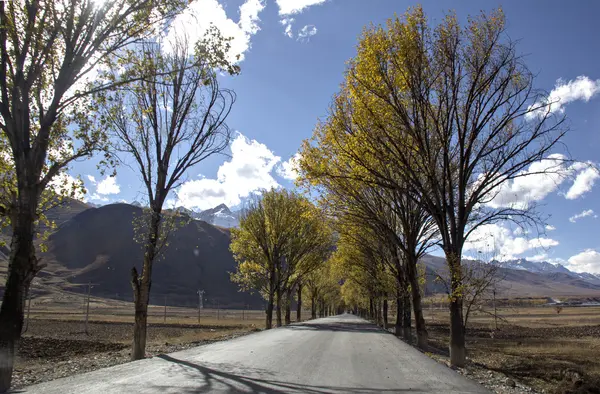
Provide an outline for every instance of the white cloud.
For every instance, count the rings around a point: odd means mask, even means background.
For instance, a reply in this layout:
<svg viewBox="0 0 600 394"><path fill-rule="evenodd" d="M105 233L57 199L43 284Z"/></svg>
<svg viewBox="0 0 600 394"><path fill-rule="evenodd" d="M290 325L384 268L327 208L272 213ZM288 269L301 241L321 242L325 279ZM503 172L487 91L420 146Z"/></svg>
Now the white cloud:
<svg viewBox="0 0 600 394"><path fill-rule="evenodd" d="M101 181L97 183L96 189L96 193L100 195L120 194L120 187L117 182L116 177L107 176L106 178Z"/></svg>
<svg viewBox="0 0 600 394"><path fill-rule="evenodd" d="M592 188L595 182L600 176L598 169L591 165L591 163L587 163L590 165L584 169L577 175L573 184L567 192L565 196L568 199L575 199L592 190Z"/></svg>
<svg viewBox="0 0 600 394"><path fill-rule="evenodd" d="M600 274L600 253L592 249L587 249L582 252L569 258L567 268L575 272L586 272L591 273Z"/></svg>
<svg viewBox="0 0 600 394"><path fill-rule="evenodd" d="M573 80L566 82L562 79L558 79L553 90L549 94L547 98L540 102L535 103L531 108L542 107L527 114L526 118L530 119L543 116L548 113L560 113L564 112L564 106L569 103L578 100L588 101L600 92L600 79L594 81L586 76L580 76Z"/></svg>
<svg viewBox="0 0 600 394"><path fill-rule="evenodd" d="M523 171L515 178L503 183L489 194L492 199L485 204L493 208L508 207L519 209L525 209L532 203L542 200L550 194L558 190L560 186L568 180L574 178L574 182L564 196L568 199L575 199L590 191L595 181L600 177L595 166L590 162L586 163L580 162L569 162L563 154L551 154L546 158L531 164L528 169Z"/></svg>
<svg viewBox="0 0 600 394"><path fill-rule="evenodd" d="M529 261L538 262L547 261L548 259L548 255L546 253L542 253L529 257L525 258Z"/></svg>
<svg viewBox="0 0 600 394"><path fill-rule="evenodd" d="M292 24L294 23L295 19L293 18L284 18L280 20L280 24L281 24L286 27L285 28L284 34L290 38L293 38Z"/></svg>
<svg viewBox="0 0 600 394"><path fill-rule="evenodd" d="M545 227L546 231L551 231L556 230L556 227L551 225L546 225Z"/></svg>
<svg viewBox="0 0 600 394"><path fill-rule="evenodd" d="M178 201L176 205L188 208L205 209L212 208L222 203L231 207L240 204L243 199L260 190L281 187L273 177L272 172L281 161L281 157L277 156L265 145L255 140L251 140L240 134L231 142L231 159L222 164L218 170L216 179L206 178L185 182L177 192Z"/></svg>
<svg viewBox="0 0 600 394"><path fill-rule="evenodd" d="M94 184L98 183L97 182L94 176L90 175L87 175L88 180L92 183Z"/></svg>
<svg viewBox="0 0 600 394"><path fill-rule="evenodd" d="M476 254L480 252L487 257L494 258L498 260L509 260L530 250L545 249L558 245L558 241L548 238L526 238L520 235L523 233L517 230L513 231L505 227L498 224L488 224L479 227L471 234L465 243L464 248L465 252L471 252Z"/></svg>
<svg viewBox="0 0 600 394"><path fill-rule="evenodd" d="M325 3L328 0L275 0L279 8L279 15L282 16L297 14L303 12L307 8L311 6Z"/></svg>
<svg viewBox="0 0 600 394"><path fill-rule="evenodd" d="M541 200L549 194L557 189L565 179L569 171L565 165L565 156L558 154L552 154L545 159L531 164L529 168L521 173L519 177L503 183L491 193L493 199L486 204L494 208L505 207L510 207L518 209L525 209L529 203Z"/></svg>
<svg viewBox="0 0 600 394"><path fill-rule="evenodd" d="M184 12L177 17L168 30L165 43L166 49L169 50L170 43L174 43L178 34L186 34L185 38L192 43L203 37L211 25L217 26L224 38L232 38L231 45L228 55L228 60L233 63L244 61L244 55L251 46L251 37L259 31L259 14L265 7L265 0L246 0L239 8L239 22L235 22L227 17L225 10L218 0L194 0Z"/></svg>
<svg viewBox="0 0 600 394"><path fill-rule="evenodd" d="M286 179L291 181L295 181L299 175L298 171L299 161L301 157L300 153L296 153L295 155L291 157L288 161L283 162L277 169L277 174Z"/></svg>
<svg viewBox="0 0 600 394"><path fill-rule="evenodd" d="M79 200L85 200L85 189L82 184L81 180L76 178L65 172L61 172L53 177L51 181L48 183L48 187L57 193L63 195L67 196L71 196L71 191L76 191L72 197Z"/></svg>
<svg viewBox="0 0 600 394"><path fill-rule="evenodd" d="M108 202L109 200L109 198L104 196L102 196L97 193L94 193L89 196L89 200L93 200L97 201Z"/></svg>
<svg viewBox="0 0 600 394"><path fill-rule="evenodd" d="M585 217L592 216L592 214L594 218L597 218L597 215L595 215L593 209L583 210L582 212L571 217L569 219L570 222L574 223L578 220Z"/></svg>
<svg viewBox="0 0 600 394"><path fill-rule="evenodd" d="M313 25L306 25L298 32L298 36L297 40L303 42L308 42L312 36L316 35L317 33L317 28Z"/></svg>

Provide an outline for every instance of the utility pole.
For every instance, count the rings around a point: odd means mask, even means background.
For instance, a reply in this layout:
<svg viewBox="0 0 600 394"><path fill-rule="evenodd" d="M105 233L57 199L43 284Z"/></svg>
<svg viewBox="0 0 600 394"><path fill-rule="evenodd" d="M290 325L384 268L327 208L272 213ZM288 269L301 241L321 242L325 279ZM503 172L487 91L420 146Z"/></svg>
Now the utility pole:
<svg viewBox="0 0 600 394"><path fill-rule="evenodd" d="M28 303L27 318L24 332L26 332L28 330L28 326L30 317L31 299L31 285L30 288L28 290Z"/></svg>
<svg viewBox="0 0 600 394"><path fill-rule="evenodd" d="M198 293L199 297L198 308L198 323L200 323L201 317L201 309L203 309L203 296L205 292L206 291L202 290L199 289L197 293Z"/></svg>
<svg viewBox="0 0 600 394"><path fill-rule="evenodd" d="M498 330L497 319L496 299L496 289L493 289L493 304L494 312L495 324L495 328L496 332Z"/></svg>
<svg viewBox="0 0 600 394"><path fill-rule="evenodd" d="M166 323L167 311L167 297L165 294L164 301L164 317L163 322Z"/></svg>
<svg viewBox="0 0 600 394"><path fill-rule="evenodd" d="M85 331L86 335L89 335L88 328L89 312L90 302L91 286L91 282L92 281L88 282L88 286L86 307L85 326Z"/></svg>

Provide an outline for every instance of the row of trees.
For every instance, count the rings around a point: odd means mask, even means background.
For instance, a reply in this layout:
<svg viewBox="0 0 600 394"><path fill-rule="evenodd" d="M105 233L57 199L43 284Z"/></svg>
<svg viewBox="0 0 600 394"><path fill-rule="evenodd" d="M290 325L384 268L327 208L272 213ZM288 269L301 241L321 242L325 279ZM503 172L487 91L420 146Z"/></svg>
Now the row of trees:
<svg viewBox="0 0 600 394"><path fill-rule="evenodd" d="M140 272L133 266L131 276L135 304L135 321L132 359L144 358L145 351L147 311L153 264L166 244L166 238L178 221L162 210L168 194L179 185L188 170L209 156L222 151L229 145L230 132L225 122L235 99L233 92L219 87L217 72L238 73L238 67L225 61L230 44L214 29L198 42L188 42L183 32L167 32L173 20L188 4L188 0L130 0L126 1L106 0L27 0L0 2L0 213L2 223L11 227L12 235L6 285L0 311L0 393L10 388L16 350L22 332L24 303L32 280L45 264L37 257L35 239L46 210L67 196L74 196L84 190L81 181L73 183L55 181L76 161L101 153L100 166L102 170L113 169L119 159L138 171L149 197L149 207L137 224L145 253Z"/></svg>
<svg viewBox="0 0 600 394"><path fill-rule="evenodd" d="M450 323L450 355L452 365L461 366L465 363L465 321L464 317L465 271L462 256L466 240L479 226L505 220L515 221L524 226L539 219L532 204L513 203L513 199L496 199L502 186L525 174L530 165L546 157L564 134L563 119L552 114L550 101L533 87L534 77L516 50L516 44L504 33L505 19L501 10L470 18L463 28L451 13L436 27L430 27L421 7L416 7L400 18L390 19L386 26L371 26L365 29L358 43L356 57L349 62L341 89L333 98L328 117L315 128L313 139L302 144L300 165L302 181L321 193L322 204L333 219L340 234L336 258L351 282L344 285L350 293L362 292L372 305L396 292L398 324L408 330L411 304L415 318L419 346L426 345L427 335L421 309L417 260L435 243L444 251L448 268ZM347 297L361 304L354 293Z"/></svg>
<svg viewBox="0 0 600 394"><path fill-rule="evenodd" d="M322 212L305 197L291 191L271 189L266 191L249 203L243 212L238 229L231 229L231 249L238 264L235 272L231 274L231 279L240 285L241 290L258 292L266 301L266 329L273 327L273 312L275 311L277 327L291 322L291 305L294 295L297 301L297 321L301 319L303 294L307 297L310 303L313 319L318 313L322 317L327 311L339 306L339 285L334 286L327 261L332 250L334 241L331 226L323 217Z"/></svg>

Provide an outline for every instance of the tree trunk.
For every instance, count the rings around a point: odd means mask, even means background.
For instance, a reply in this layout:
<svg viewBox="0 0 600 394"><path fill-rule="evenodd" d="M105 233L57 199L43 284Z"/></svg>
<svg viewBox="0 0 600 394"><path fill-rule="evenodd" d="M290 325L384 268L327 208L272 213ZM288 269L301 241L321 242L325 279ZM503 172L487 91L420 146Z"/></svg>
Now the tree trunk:
<svg viewBox="0 0 600 394"><path fill-rule="evenodd" d="M292 289L290 288L286 290L285 309L285 324L287 325L291 324L291 305Z"/></svg>
<svg viewBox="0 0 600 394"><path fill-rule="evenodd" d="M403 309L404 313L403 324L403 336L408 342L412 342L411 323L411 316L410 299L410 295L406 291L403 297L403 303L404 307Z"/></svg>
<svg viewBox="0 0 600 394"><path fill-rule="evenodd" d="M383 301L383 327L387 332L388 326L388 302L387 295L385 295L385 297Z"/></svg>
<svg viewBox="0 0 600 394"><path fill-rule="evenodd" d="M276 285L276 277L275 264L270 262L269 271L269 289L268 302L266 310L266 329L271 329L273 325L272 322L273 318L274 300Z"/></svg>
<svg viewBox="0 0 600 394"><path fill-rule="evenodd" d="M373 300L370 296L369 301L369 319L373 319L374 317L374 309Z"/></svg>
<svg viewBox="0 0 600 394"><path fill-rule="evenodd" d="M276 324L277 328L282 326L282 322L281 299L281 291L280 286L277 286L276 295Z"/></svg>
<svg viewBox="0 0 600 394"><path fill-rule="evenodd" d="M428 334L424 317L423 313L421 295L418 286L418 282L414 286L411 282L412 300L414 317L417 335L417 346L422 349L427 349L428 345Z"/></svg>
<svg viewBox="0 0 600 394"><path fill-rule="evenodd" d="M417 263L417 258L413 258L408 262L407 267L408 278L411 288L412 301L417 337L417 346L422 349L427 349L428 341L428 334L423 313L421 296L416 267Z"/></svg>
<svg viewBox="0 0 600 394"><path fill-rule="evenodd" d="M400 293L400 289L397 289L396 306L396 313L395 332L394 330L396 337L400 337L402 330L402 323L404 314L403 307L402 302L403 304L402 298Z"/></svg>
<svg viewBox="0 0 600 394"><path fill-rule="evenodd" d="M131 355L131 360L139 360L145 358L145 353L147 326L147 315L152 274L153 263L157 254L158 241L160 234L161 208L159 204L152 212L148 230L148 238L145 250L142 272L141 278L139 277L136 269L132 267L132 285L134 296L135 313L134 332Z"/></svg>
<svg viewBox="0 0 600 394"><path fill-rule="evenodd" d="M316 319L317 317L317 301L315 296L312 296L311 301L311 319Z"/></svg>
<svg viewBox="0 0 600 394"><path fill-rule="evenodd" d="M301 321L301 317L302 299L302 284L300 283L298 283L297 294L297 306L296 317L296 321L299 322Z"/></svg>
<svg viewBox="0 0 600 394"><path fill-rule="evenodd" d="M452 295L449 307L450 309L450 357L451 365L457 367L464 367L466 360L465 335L463 316L463 298L461 294L462 274L459 257L455 257L462 255L458 252L445 253L452 274L451 281L451 287Z"/></svg>
<svg viewBox="0 0 600 394"><path fill-rule="evenodd" d="M267 306L266 311L266 329L271 329L272 327L272 323L274 304L274 299L273 294L271 291L269 294Z"/></svg>
<svg viewBox="0 0 600 394"><path fill-rule="evenodd" d="M13 232L11 243L11 250L9 258L9 266L2 304L0 310L0 392L5 392L9 390L11 384L16 352L21 335L24 318L25 298L32 280L42 267L35 256L35 248L33 242L35 227L36 208L38 203L35 190L20 188L17 214L11 219Z"/></svg>
<svg viewBox="0 0 600 394"><path fill-rule="evenodd" d="M131 360L139 360L145 358L145 352L147 328L147 322L149 293L144 287L146 286L140 286L138 291L134 291L135 316L134 327L134 335L131 356Z"/></svg>

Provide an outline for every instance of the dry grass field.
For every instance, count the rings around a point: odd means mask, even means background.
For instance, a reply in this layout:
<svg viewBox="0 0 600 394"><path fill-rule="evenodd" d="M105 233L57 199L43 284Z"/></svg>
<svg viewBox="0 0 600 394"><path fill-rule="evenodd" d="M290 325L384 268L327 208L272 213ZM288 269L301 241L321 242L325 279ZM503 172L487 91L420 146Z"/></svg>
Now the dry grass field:
<svg viewBox="0 0 600 394"><path fill-rule="evenodd" d="M539 306L537 307L515 307L498 309L497 330L494 317L485 312L474 312L469 319L467 331L468 355L472 363L490 370L501 372L509 377L522 382L538 390L553 393L600 393L600 307L563 307L559 314L553 306ZM447 356L447 349L449 330L447 309L430 309L425 312L433 351L442 356Z"/></svg>
<svg viewBox="0 0 600 394"><path fill-rule="evenodd" d="M543 306L541 300L525 303L530 306L498 307L497 330L493 315L475 310L469 318L467 336L469 357L473 366L496 371L546 393L600 393L600 307L563 307L559 314L553 306ZM62 292L38 297L32 300L28 323L20 346L14 385L18 387L121 363L128 361L132 332L133 312L132 303L91 297L87 334L85 330L84 297L80 294ZM170 352L233 337L264 328L264 311L203 309L198 324L198 309L168 306L166 310L163 306L150 306L147 350L148 356ZM425 315L430 337L432 356L446 358L449 332L447 308L441 306L425 308ZM305 310L302 317L307 318L310 314Z"/></svg>

